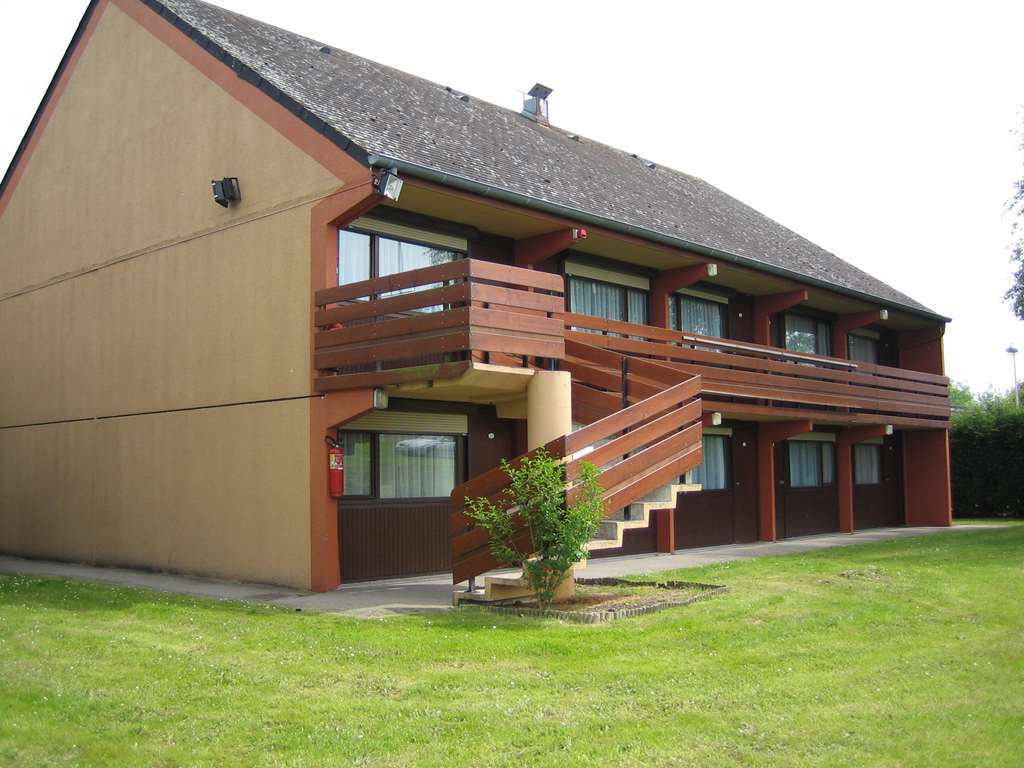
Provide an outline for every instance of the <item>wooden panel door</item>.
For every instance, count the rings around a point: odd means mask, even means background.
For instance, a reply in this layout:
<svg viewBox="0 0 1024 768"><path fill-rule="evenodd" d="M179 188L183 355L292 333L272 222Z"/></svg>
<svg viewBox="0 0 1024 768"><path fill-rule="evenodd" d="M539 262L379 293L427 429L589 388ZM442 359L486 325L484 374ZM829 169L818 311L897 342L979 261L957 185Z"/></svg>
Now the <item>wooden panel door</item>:
<svg viewBox="0 0 1024 768"><path fill-rule="evenodd" d="M877 485L854 485L854 523L856 529L897 526L904 524L901 444L898 434L884 438L882 446L881 467L881 483Z"/></svg>
<svg viewBox="0 0 1024 768"><path fill-rule="evenodd" d="M779 539L835 532L839 531L838 492L833 476L833 483L816 487L792 487L790 480L789 451L788 441L783 441L775 446L776 457L776 534Z"/></svg>

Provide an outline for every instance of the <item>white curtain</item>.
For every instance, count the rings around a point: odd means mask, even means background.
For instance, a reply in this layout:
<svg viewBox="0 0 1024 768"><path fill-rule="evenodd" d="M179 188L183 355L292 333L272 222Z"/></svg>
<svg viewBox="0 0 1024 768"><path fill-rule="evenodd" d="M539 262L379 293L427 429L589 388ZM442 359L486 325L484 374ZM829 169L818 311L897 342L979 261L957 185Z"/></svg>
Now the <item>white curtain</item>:
<svg viewBox="0 0 1024 768"><path fill-rule="evenodd" d="M574 313L590 315L612 320L622 321L626 319L623 315L624 304L621 287L597 281L575 277L569 277L570 305Z"/></svg>
<svg viewBox="0 0 1024 768"><path fill-rule="evenodd" d="M692 470L686 473L685 483L701 484L704 490L720 490L726 488L726 453L728 444L726 436L716 435L704 435L703 440L703 462Z"/></svg>
<svg viewBox="0 0 1024 768"><path fill-rule="evenodd" d="M878 343L875 339L853 334L848 335L849 345L849 356L851 360L876 364L878 361Z"/></svg>
<svg viewBox="0 0 1024 768"><path fill-rule="evenodd" d="M786 349L793 351L827 356L831 354L831 344L830 327L828 323L800 315L786 314L785 319L785 345Z"/></svg>
<svg viewBox="0 0 1024 768"><path fill-rule="evenodd" d="M689 296L681 296L682 311L681 326L679 324L678 310L673 325L676 329L698 334L722 338L724 334L722 312L722 305L716 302Z"/></svg>
<svg viewBox="0 0 1024 768"><path fill-rule="evenodd" d="M370 435L367 433L342 431L341 438L344 454L344 495L368 496L371 492L371 476Z"/></svg>
<svg viewBox="0 0 1024 768"><path fill-rule="evenodd" d="M822 443L806 441L788 441L790 477L790 483L792 487L814 487L822 485L822 471L820 447Z"/></svg>
<svg viewBox="0 0 1024 768"><path fill-rule="evenodd" d="M370 279L370 237L364 234L340 229L339 233L338 274L338 285L345 285Z"/></svg>
<svg viewBox="0 0 1024 768"><path fill-rule="evenodd" d="M628 320L630 323L646 325L648 322L648 296L646 291L634 288L626 288Z"/></svg>
<svg viewBox="0 0 1024 768"><path fill-rule="evenodd" d="M403 242L378 236L378 276L381 277L450 262L460 256L456 252L415 244ZM382 298L441 287L443 283L434 283L393 291L380 294ZM432 306L416 310L425 312L440 311L444 307Z"/></svg>
<svg viewBox="0 0 1024 768"><path fill-rule="evenodd" d="M835 457L834 444L829 442L820 443L821 449L822 483L828 485L834 483L835 461Z"/></svg>
<svg viewBox="0 0 1024 768"><path fill-rule="evenodd" d="M379 434L380 498L420 498L449 496L455 485L456 451L456 438L452 436L438 436L414 434Z"/></svg>
<svg viewBox="0 0 1024 768"><path fill-rule="evenodd" d="M866 485L879 484L881 480L881 446L872 444L859 444L854 446L854 477L856 485Z"/></svg>

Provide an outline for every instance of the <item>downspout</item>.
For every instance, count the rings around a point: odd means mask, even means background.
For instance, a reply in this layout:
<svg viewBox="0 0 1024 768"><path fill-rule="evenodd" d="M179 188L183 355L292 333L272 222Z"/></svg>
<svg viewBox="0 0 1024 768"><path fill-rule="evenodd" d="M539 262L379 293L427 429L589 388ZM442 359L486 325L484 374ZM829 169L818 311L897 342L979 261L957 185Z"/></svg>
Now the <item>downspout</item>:
<svg viewBox="0 0 1024 768"><path fill-rule="evenodd" d="M645 228L620 222L577 209L484 184L459 175L447 173L397 158L371 153L366 160L371 167L385 168L474 194L491 198L635 237L759 270L801 283L808 284L875 304L883 303L890 307L897 306L906 311L925 318L946 323L951 322L949 318L888 300L882 301L877 297L794 272L750 258L702 245L682 238L665 235Z"/></svg>

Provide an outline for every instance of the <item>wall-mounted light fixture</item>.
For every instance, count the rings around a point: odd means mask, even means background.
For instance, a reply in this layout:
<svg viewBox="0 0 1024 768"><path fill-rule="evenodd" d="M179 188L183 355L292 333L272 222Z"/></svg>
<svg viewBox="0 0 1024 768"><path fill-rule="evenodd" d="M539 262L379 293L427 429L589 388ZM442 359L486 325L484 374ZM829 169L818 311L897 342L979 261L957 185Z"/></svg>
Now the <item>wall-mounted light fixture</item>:
<svg viewBox="0 0 1024 768"><path fill-rule="evenodd" d="M241 199L240 189L237 177L226 177L219 180L212 180L211 183L215 202L223 207L228 207L231 202L240 201Z"/></svg>
<svg viewBox="0 0 1024 768"><path fill-rule="evenodd" d="M397 202L401 193L403 182L394 171L382 169L374 176L374 190L379 194L389 199Z"/></svg>

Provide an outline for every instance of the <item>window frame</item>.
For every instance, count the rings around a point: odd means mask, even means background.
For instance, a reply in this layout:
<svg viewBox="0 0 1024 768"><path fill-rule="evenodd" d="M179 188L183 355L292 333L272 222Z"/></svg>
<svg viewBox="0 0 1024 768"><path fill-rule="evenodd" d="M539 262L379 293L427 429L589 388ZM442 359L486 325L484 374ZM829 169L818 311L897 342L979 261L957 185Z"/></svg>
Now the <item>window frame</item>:
<svg viewBox="0 0 1024 768"><path fill-rule="evenodd" d="M786 439L786 458L787 486L793 490L806 490L810 491L836 487L836 451L835 444L829 440L812 440ZM818 466L818 475L820 482L814 485L798 485L793 482L793 470L792 453L789 446L795 443L809 444L817 447L816 454ZM824 445L831 446L832 462L831 478L827 483L825 479Z"/></svg>
<svg viewBox="0 0 1024 768"><path fill-rule="evenodd" d="M814 313L795 311L784 311L781 316L779 345L781 349L799 354L812 354L824 357L832 357L834 350L832 350L832 339L833 321L829 318ZM792 316L814 322L815 348L813 352L788 348L789 320ZM823 336L819 339L819 331L821 325L825 326L825 331ZM821 345L821 338L824 339L825 352L817 351Z"/></svg>
<svg viewBox="0 0 1024 768"><path fill-rule="evenodd" d="M337 251L335 259L335 285L342 285L340 281L341 242L340 233L345 231L367 236L370 242L369 265L369 280L377 279L382 276L379 273L379 240L382 238L401 243L450 252L456 255L455 261L469 257L467 251L439 245L414 238L402 238L379 233L364 227L339 227L339 237ZM372 298L378 298L377 294Z"/></svg>
<svg viewBox="0 0 1024 768"><path fill-rule="evenodd" d="M731 493L733 489L732 443L732 435L722 434L705 434L702 439L713 437L724 440L724 471L723 488L718 488L710 489L702 487L700 493L709 493L716 494ZM696 471L696 467L683 475L682 480L684 484L692 481L688 477L691 472Z"/></svg>
<svg viewBox="0 0 1024 768"><path fill-rule="evenodd" d="M852 465L852 470L854 486L868 488L882 486L884 477L883 466L884 454L883 445L878 443L858 443L853 446ZM871 482L861 482L857 477L857 467L859 463L857 456L857 448L868 448L873 449L877 456L877 479Z"/></svg>
<svg viewBox="0 0 1024 768"><path fill-rule="evenodd" d="M873 335L852 331L847 334L847 358L852 361L878 365L881 358L881 341L877 334ZM853 350L854 338L870 343L874 346L875 360L864 360L853 356L852 351Z"/></svg>
<svg viewBox="0 0 1024 768"><path fill-rule="evenodd" d="M722 335L709 338L730 339L728 301L718 301L700 296L681 292L674 292L670 297L671 306L669 312L670 318L674 312L679 327L671 329L684 333L698 333L694 331L690 331L682 328L684 314L683 309L683 301L687 299L697 301L716 306L719 311L721 321Z"/></svg>
<svg viewBox="0 0 1024 768"><path fill-rule="evenodd" d="M595 278L568 273L563 276L566 280L566 289L565 296L566 308L568 312L577 312L576 308L572 306L572 290L571 285L572 281L601 284L621 291L622 316L625 320L617 320L613 322L624 322L639 325L650 325L650 290L628 285L617 284ZM644 298L643 304L646 316L643 322L636 322L629 319L629 291L635 291L642 294ZM581 312L578 314L586 314L593 317L602 317Z"/></svg>
<svg viewBox="0 0 1024 768"><path fill-rule="evenodd" d="M337 429L339 439L346 432L370 436L370 495L343 494L338 501L351 501L359 503L371 502L375 504L404 504L412 502L424 502L450 498L450 494L446 496L432 497L381 497L380 492L380 435L408 435L412 433L395 430L380 430L374 431ZM466 475L465 467L466 461L466 435L452 432L414 433L426 437L451 437L455 439L455 472L453 489L465 481Z"/></svg>

